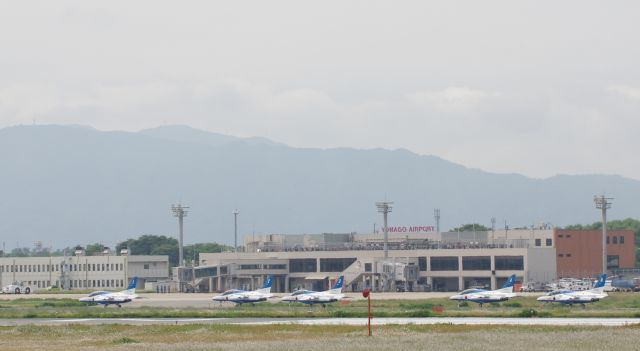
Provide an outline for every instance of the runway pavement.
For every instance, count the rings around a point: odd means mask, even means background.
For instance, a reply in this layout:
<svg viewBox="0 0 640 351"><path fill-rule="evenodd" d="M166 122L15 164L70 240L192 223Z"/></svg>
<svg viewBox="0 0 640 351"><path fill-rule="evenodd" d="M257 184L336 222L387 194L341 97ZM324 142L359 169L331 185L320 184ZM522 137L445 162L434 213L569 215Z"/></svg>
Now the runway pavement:
<svg viewBox="0 0 640 351"><path fill-rule="evenodd" d="M90 325L113 324L142 325L165 324L219 324L252 325L297 324L302 325L341 325L366 326L367 318L308 318L304 319L288 318L177 318L105 318L101 319L91 318L85 319L0 319L0 326L37 325L58 325L81 324ZM372 325L404 325L409 324L420 325L441 324L464 325L512 325L535 326L605 326L610 327L640 324L640 318L455 318L438 317L434 318L372 318Z"/></svg>

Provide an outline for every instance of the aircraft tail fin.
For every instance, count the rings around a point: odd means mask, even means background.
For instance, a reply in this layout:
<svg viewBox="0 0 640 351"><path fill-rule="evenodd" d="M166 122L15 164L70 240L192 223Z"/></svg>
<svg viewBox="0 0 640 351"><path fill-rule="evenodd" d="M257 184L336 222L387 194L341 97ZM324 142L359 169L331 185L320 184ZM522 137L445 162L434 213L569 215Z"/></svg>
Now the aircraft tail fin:
<svg viewBox="0 0 640 351"><path fill-rule="evenodd" d="M344 283L344 276L340 276L336 281L333 287L328 291L333 294L338 294L342 292L342 290Z"/></svg>
<svg viewBox="0 0 640 351"><path fill-rule="evenodd" d="M600 274L599 278L594 285L594 288L600 288L604 287L606 282L607 276L606 272L605 274Z"/></svg>
<svg viewBox="0 0 640 351"><path fill-rule="evenodd" d="M135 292L137 284L138 277L136 276L134 276L131 280L129 284L124 292L128 294L135 294Z"/></svg>
<svg viewBox="0 0 640 351"><path fill-rule="evenodd" d="M605 284L606 284L607 274L605 273L606 274L601 274L598 279L595 283L593 287L590 291L597 293L603 293Z"/></svg>
<svg viewBox="0 0 640 351"><path fill-rule="evenodd" d="M262 288L271 288L273 281L272 276L268 276L266 280L265 280Z"/></svg>
<svg viewBox="0 0 640 351"><path fill-rule="evenodd" d="M512 274L503 285L500 289L496 290L497 291L507 293L511 293L513 292L513 288L516 281L516 275L514 274Z"/></svg>
<svg viewBox="0 0 640 351"><path fill-rule="evenodd" d="M262 288L257 290L257 292L261 293L268 294L271 292L271 287L273 283L273 279L272 276L267 276L267 278L264 282Z"/></svg>
<svg viewBox="0 0 640 351"><path fill-rule="evenodd" d="M516 275L514 274L512 274L504 284L502 287L503 288L509 288L514 286L516 279Z"/></svg>

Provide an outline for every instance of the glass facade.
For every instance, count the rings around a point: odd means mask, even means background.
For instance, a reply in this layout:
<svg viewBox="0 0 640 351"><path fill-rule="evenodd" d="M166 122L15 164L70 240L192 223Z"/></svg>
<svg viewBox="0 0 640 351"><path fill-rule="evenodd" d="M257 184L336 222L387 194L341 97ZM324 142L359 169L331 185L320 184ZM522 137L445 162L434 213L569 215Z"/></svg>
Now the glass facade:
<svg viewBox="0 0 640 351"><path fill-rule="evenodd" d="M495 270L524 270L524 260L523 256L495 256Z"/></svg>
<svg viewBox="0 0 640 351"><path fill-rule="evenodd" d="M491 270L491 261L490 256L467 256L463 258L463 270Z"/></svg>
<svg viewBox="0 0 640 351"><path fill-rule="evenodd" d="M291 259L289 263L290 272L317 272L317 263L316 259Z"/></svg>
<svg viewBox="0 0 640 351"><path fill-rule="evenodd" d="M443 257L431 257L430 260L431 271L455 271L459 270L458 256L445 256Z"/></svg>
<svg viewBox="0 0 640 351"><path fill-rule="evenodd" d="M342 272L348 267L356 261L356 258L334 258L330 259L320 259L320 272Z"/></svg>

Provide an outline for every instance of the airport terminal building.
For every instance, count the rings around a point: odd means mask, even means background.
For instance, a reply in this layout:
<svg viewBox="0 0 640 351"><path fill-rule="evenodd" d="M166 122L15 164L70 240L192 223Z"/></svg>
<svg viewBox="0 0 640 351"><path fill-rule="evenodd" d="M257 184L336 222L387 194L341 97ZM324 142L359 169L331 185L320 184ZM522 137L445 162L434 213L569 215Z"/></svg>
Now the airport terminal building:
<svg viewBox="0 0 640 351"><path fill-rule="evenodd" d="M35 290L56 286L66 290L85 290L89 289L104 290L113 290L124 289L128 284L129 279L134 276L138 277L138 287L144 287L145 283L169 279L169 263L168 256L162 255L157 256L117 255L109 254L97 256L85 256L81 251L77 255L64 257L60 256L48 257L0 257L0 286L5 286L17 282L21 282Z"/></svg>
<svg viewBox="0 0 640 351"><path fill-rule="evenodd" d="M183 281L191 280L197 291L221 291L231 288L253 289L261 285L267 275L274 276L273 292L288 292L299 289L324 290L340 275L345 275L346 291L359 291L365 288L376 290L441 291L457 291L472 287L497 288L513 273L520 282L536 281L549 282L556 278L556 254L553 229L534 229L487 232L446 232L424 231L424 227L394 227L389 230L388 259L384 257L383 234L310 234L288 235L276 234L244 237L244 252L200 253L199 267L187 268L180 276Z"/></svg>

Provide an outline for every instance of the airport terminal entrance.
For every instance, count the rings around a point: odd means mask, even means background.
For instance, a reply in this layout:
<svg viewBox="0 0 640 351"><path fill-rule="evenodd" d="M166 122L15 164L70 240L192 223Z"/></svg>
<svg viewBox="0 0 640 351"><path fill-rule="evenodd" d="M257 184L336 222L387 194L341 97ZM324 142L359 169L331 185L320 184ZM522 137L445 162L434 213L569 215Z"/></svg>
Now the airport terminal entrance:
<svg viewBox="0 0 640 351"><path fill-rule="evenodd" d="M448 292L459 291L458 282L458 277L437 277L439 278L434 277L432 280L432 290L439 292Z"/></svg>

